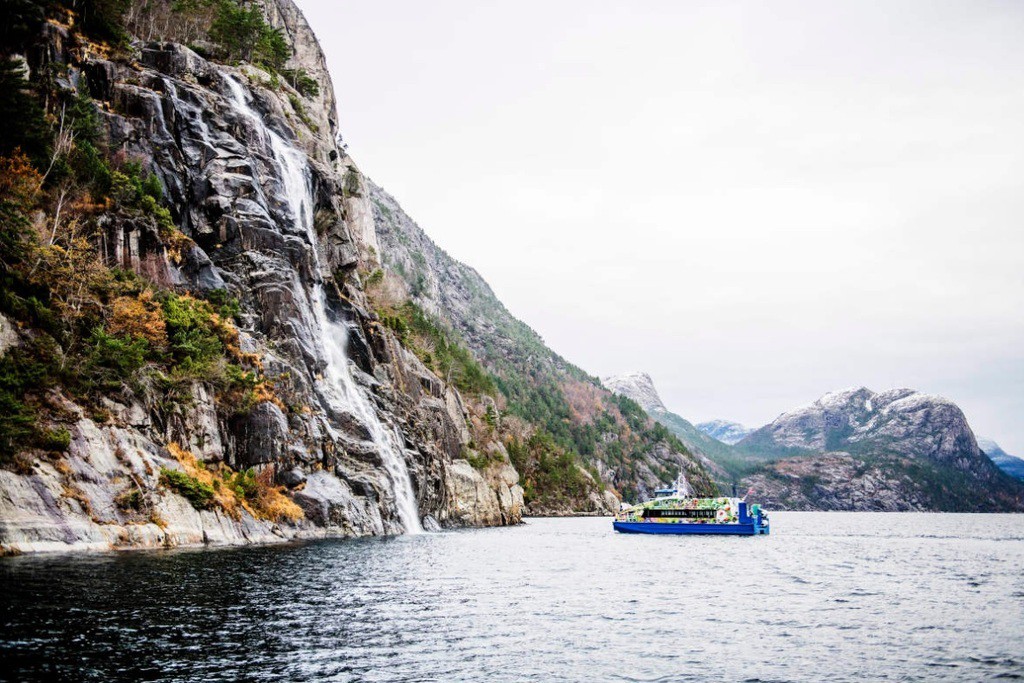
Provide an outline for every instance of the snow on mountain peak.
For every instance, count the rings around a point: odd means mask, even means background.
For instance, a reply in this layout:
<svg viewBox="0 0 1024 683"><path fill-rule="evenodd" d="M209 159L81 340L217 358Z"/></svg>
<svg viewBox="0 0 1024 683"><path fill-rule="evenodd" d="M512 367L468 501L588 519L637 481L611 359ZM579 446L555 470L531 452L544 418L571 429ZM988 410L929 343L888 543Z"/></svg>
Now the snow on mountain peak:
<svg viewBox="0 0 1024 683"><path fill-rule="evenodd" d="M750 434L753 430L739 423L721 419L717 419L700 423L696 425L699 430L711 437L723 443L730 445L734 445Z"/></svg>

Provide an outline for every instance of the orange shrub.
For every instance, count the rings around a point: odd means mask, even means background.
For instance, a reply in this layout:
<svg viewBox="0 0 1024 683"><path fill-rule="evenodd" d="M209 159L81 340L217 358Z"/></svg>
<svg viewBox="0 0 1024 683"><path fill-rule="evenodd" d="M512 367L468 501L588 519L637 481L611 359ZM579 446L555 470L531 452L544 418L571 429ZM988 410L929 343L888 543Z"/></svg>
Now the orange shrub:
<svg viewBox="0 0 1024 683"><path fill-rule="evenodd" d="M151 290L146 290L135 297L121 296L114 299L106 331L113 336L130 336L147 340L154 349L165 349L167 345L166 325L161 307L154 299Z"/></svg>
<svg viewBox="0 0 1024 683"><path fill-rule="evenodd" d="M16 148L10 156L0 156L0 201L10 203L19 210L26 211L31 207L35 196L42 182L42 177L32 166L27 156Z"/></svg>

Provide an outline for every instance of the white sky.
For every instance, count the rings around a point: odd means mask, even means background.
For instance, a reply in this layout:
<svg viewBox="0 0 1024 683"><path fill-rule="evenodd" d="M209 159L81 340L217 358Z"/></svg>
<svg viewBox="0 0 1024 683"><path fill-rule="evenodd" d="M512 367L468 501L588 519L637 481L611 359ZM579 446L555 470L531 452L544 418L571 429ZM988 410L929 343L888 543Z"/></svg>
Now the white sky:
<svg viewBox="0 0 1024 683"><path fill-rule="evenodd" d="M667 406L692 421L727 417L755 427L830 390L863 384L877 391L905 385L958 401L977 433L993 437L1011 454L1024 452L1024 2L876 2L633 2L589 0L495 2L298 0L327 53L338 98L342 132L362 170L387 189L444 249L480 271L511 311L536 329L555 350L597 376L644 369L652 375Z"/></svg>

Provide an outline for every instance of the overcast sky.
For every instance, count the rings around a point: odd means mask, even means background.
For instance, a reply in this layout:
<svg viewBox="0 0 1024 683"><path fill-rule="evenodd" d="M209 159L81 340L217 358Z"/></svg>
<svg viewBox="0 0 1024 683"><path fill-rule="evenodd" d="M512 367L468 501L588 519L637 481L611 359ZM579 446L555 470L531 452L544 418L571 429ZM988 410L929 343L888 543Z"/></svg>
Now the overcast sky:
<svg viewBox="0 0 1024 683"><path fill-rule="evenodd" d="M512 312L536 329L555 350L597 376L646 369L669 408L693 421L727 417L755 427L830 390L863 385L878 391L902 385L944 395L963 406L976 433L993 437L1010 453L1024 454L1024 2L753 2L603 2L599 0L484 2L298 0L324 47L337 91L342 132L361 168L394 196L440 246L481 273Z"/></svg>

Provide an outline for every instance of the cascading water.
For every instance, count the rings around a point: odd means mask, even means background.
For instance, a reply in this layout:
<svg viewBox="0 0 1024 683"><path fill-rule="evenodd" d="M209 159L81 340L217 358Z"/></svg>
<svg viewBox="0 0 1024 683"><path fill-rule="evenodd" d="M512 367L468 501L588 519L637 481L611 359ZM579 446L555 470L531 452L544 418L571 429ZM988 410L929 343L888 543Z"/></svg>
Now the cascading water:
<svg viewBox="0 0 1024 683"><path fill-rule="evenodd" d="M684 473L680 471L675 484L676 494L681 497L688 497L691 495L692 491L691 487Z"/></svg>
<svg viewBox="0 0 1024 683"><path fill-rule="evenodd" d="M346 351L348 332L347 326L330 318L321 278L321 269L314 226L309 171L305 154L292 146L265 124L262 117L249 105L249 98L243 86L232 77L227 80L237 110L253 123L254 131L269 144L284 187L285 200L292 218L306 231L315 264L315 273L309 304L317 327L326 363L325 384L321 393L334 409L341 409L352 414L366 427L392 482L398 515L407 533L422 533L422 528L410 477L402 452L400 437L382 423L370 402L359 389L351 375Z"/></svg>

